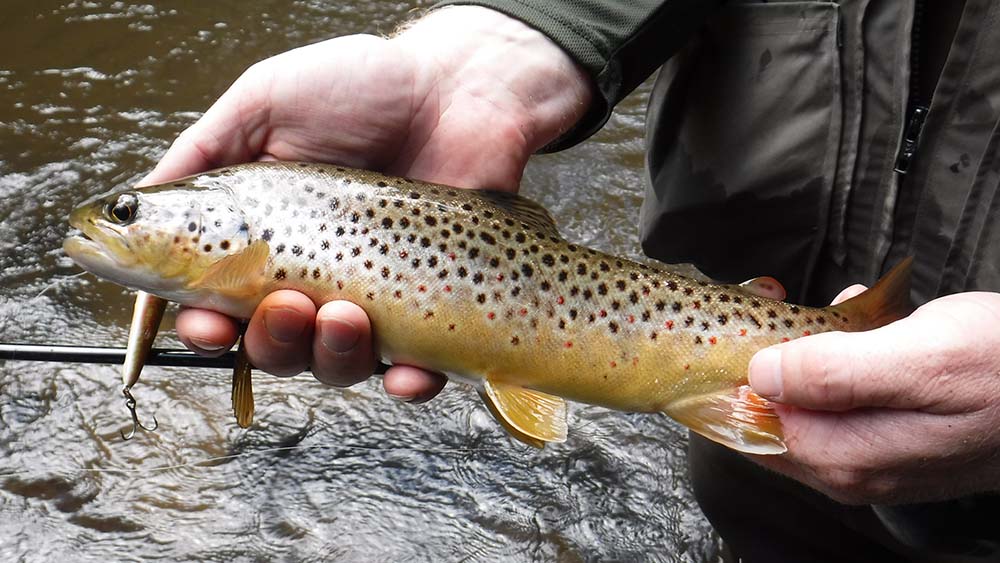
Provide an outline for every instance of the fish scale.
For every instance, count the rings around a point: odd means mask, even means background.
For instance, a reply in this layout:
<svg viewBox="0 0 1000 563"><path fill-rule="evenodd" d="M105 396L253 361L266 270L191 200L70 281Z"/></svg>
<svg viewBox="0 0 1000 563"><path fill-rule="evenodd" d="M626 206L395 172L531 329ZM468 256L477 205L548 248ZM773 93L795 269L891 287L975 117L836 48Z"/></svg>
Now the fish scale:
<svg viewBox="0 0 1000 563"><path fill-rule="evenodd" d="M73 223L91 237L84 243L67 241L67 250L84 267L121 283L124 274L75 248L98 243L109 228L127 240L172 239L167 257L140 278L156 278L158 272L184 272L147 289L162 297L247 318L264 295L278 289L300 290L319 304L342 298L362 305L372 321L376 347L385 361L419 366L476 382L493 415L515 436L535 445L564 437L553 417L565 416L560 397L627 411L663 412L715 440L748 452L775 453L781 449L780 425L769 402L751 392L745 378L749 358L762 347L830 330L864 330L898 317L908 272L906 264L886 283L841 306L815 310L769 299L741 286L708 283L680 276L666 266L639 263L564 241L545 209L514 194L472 191L328 165L301 163L256 163L231 167L128 193L139 199L133 219L118 226L107 220L109 206L122 205L122 193L109 196L75 211ZM187 202L188 213L174 213L178 201Z"/></svg>

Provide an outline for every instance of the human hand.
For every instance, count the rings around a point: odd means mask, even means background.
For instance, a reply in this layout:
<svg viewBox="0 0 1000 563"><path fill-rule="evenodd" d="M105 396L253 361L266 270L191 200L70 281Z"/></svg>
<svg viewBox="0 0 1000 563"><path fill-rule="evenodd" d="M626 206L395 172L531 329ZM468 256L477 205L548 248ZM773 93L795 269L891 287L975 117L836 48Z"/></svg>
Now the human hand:
<svg viewBox="0 0 1000 563"><path fill-rule="evenodd" d="M529 156L575 123L586 111L590 94L587 79L571 60L542 34L498 12L476 7L455 7L434 12L391 39L360 35L339 38L296 49L253 65L196 123L180 135L143 184L158 183L229 164L264 159L328 162L458 186L515 190ZM310 365L318 380L343 387L368 378L375 366L370 322L361 307L345 302L328 303L319 308L300 292L278 291L265 298L251 318L245 337L248 357L256 367L277 375L295 375ZM239 332L236 321L215 312L184 308L175 321L179 337L190 349L215 356L232 347ZM432 397L444 386L444 377L406 366L393 366L384 378L385 390L401 400L418 401Z"/></svg>
<svg viewBox="0 0 1000 563"><path fill-rule="evenodd" d="M971 292L943 297L925 304L908 317L881 328L863 333L825 333L796 340L760 351L749 364L750 383L758 393L781 403L778 407L789 451L781 456L753 456L756 462L804 483L841 502L852 504L887 504L947 499L978 492L1000 490L1000 354L1000 293ZM857 285L840 294L835 304L865 289Z"/></svg>

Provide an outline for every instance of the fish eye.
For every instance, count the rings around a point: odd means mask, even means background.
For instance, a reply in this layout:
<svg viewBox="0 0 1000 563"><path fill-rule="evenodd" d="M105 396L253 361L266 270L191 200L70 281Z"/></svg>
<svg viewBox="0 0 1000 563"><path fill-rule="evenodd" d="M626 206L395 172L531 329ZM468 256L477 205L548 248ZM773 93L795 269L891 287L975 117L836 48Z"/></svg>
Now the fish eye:
<svg viewBox="0 0 1000 563"><path fill-rule="evenodd" d="M109 221L120 224L126 224L134 219L138 205L138 198L133 194L123 194L114 202L109 202L106 207L105 213Z"/></svg>

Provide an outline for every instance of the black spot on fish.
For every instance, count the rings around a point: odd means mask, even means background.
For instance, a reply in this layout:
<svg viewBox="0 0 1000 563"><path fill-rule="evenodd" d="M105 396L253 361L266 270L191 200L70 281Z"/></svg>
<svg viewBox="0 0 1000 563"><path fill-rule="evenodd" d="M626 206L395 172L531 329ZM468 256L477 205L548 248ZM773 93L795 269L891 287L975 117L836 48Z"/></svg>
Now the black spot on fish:
<svg viewBox="0 0 1000 563"><path fill-rule="evenodd" d="M375 184L379 187L383 188L387 187L387 183L383 181L379 181Z"/></svg>
<svg viewBox="0 0 1000 563"><path fill-rule="evenodd" d="M220 248L223 250L228 250L230 246L230 241L226 240L223 240L220 244Z"/></svg>
<svg viewBox="0 0 1000 563"><path fill-rule="evenodd" d="M685 326L690 327L694 322L694 317L690 316L689 316L684 319L685 325Z"/></svg>
<svg viewBox="0 0 1000 563"><path fill-rule="evenodd" d="M554 257L550 254L544 254L541 259L544 265L549 266L549 267L554 266L555 262L555 261Z"/></svg>
<svg viewBox="0 0 1000 563"><path fill-rule="evenodd" d="M420 266L421 260L422 259L416 258L415 258L411 260L411 265L413 268L417 268Z"/></svg>
<svg viewBox="0 0 1000 563"><path fill-rule="evenodd" d="M521 265L521 270L522 274L526 277L530 277L534 274L533 269L531 265L526 263Z"/></svg>
<svg viewBox="0 0 1000 563"><path fill-rule="evenodd" d="M476 272L473 276L472 280L474 284L479 284L483 282L484 277L482 273L480 272Z"/></svg>
<svg viewBox="0 0 1000 563"><path fill-rule="evenodd" d="M568 278L568 272L564 270L563 270L559 272L557 277L559 282L565 282Z"/></svg>
<svg viewBox="0 0 1000 563"><path fill-rule="evenodd" d="M264 241L269 241L272 239L273 235L273 230L269 228L263 230L261 237Z"/></svg>
<svg viewBox="0 0 1000 563"><path fill-rule="evenodd" d="M274 279L277 280L284 280L286 277L286 273L285 269L281 268L276 271L274 275Z"/></svg>
<svg viewBox="0 0 1000 563"><path fill-rule="evenodd" d="M286 248L284 243L279 243L276 247L276 253L280 254L284 252L285 248Z"/></svg>
<svg viewBox="0 0 1000 563"><path fill-rule="evenodd" d="M189 232L194 232L197 230L197 226L195 222L190 222L187 227Z"/></svg>
<svg viewBox="0 0 1000 563"><path fill-rule="evenodd" d="M294 255L299 256L302 254L303 250L301 246L297 245L294 245L291 250Z"/></svg>
<svg viewBox="0 0 1000 563"><path fill-rule="evenodd" d="M521 292L522 288L519 286L515 286L511 291L511 296L513 297L517 297Z"/></svg>
<svg viewBox="0 0 1000 563"><path fill-rule="evenodd" d="M826 319L823 317L821 316L816 318L816 322L821 325L823 325L826 323Z"/></svg>
<svg viewBox="0 0 1000 563"><path fill-rule="evenodd" d="M328 250L330 247L330 242L327 240L323 240L321 243L321 250Z"/></svg>
<svg viewBox="0 0 1000 563"><path fill-rule="evenodd" d="M458 268L458 274L460 278L465 278L468 274L468 270L463 266L462 266Z"/></svg>
<svg viewBox="0 0 1000 563"><path fill-rule="evenodd" d="M432 227L437 225L437 219L433 216L427 215L424 219L424 220L427 225Z"/></svg>
<svg viewBox="0 0 1000 563"><path fill-rule="evenodd" d="M649 321L651 317L651 314L649 310L645 310L642 314L641 319L642 317L642 321Z"/></svg>
<svg viewBox="0 0 1000 563"><path fill-rule="evenodd" d="M404 228L408 228L410 224L409 218L403 217L399 219L399 223L400 227Z"/></svg>
<svg viewBox="0 0 1000 563"><path fill-rule="evenodd" d="M478 248L477 247L473 247L469 249L468 254L468 258L471 259L475 259L479 256L480 252Z"/></svg>
<svg viewBox="0 0 1000 563"><path fill-rule="evenodd" d="M635 304L638 302L639 298L638 299L638 294L634 291L630 293L629 298L630 303Z"/></svg>
<svg viewBox="0 0 1000 563"><path fill-rule="evenodd" d="M699 344L699 345L703 343L702 337L700 336L696 336L694 340L695 344Z"/></svg>
<svg viewBox="0 0 1000 563"><path fill-rule="evenodd" d="M792 320L788 319L784 319L783 324L784 324L786 328L791 328L794 324Z"/></svg>
<svg viewBox="0 0 1000 563"><path fill-rule="evenodd" d="M354 247L351 252L354 257L358 256L361 254L362 250L360 247Z"/></svg>
<svg viewBox="0 0 1000 563"><path fill-rule="evenodd" d="M328 208L332 211L336 211L339 207L339 199L335 197L333 197L329 200L328 204Z"/></svg>
<svg viewBox="0 0 1000 563"><path fill-rule="evenodd" d="M725 325L728 321L728 317L724 314L719 314L717 318L717 322L721 325Z"/></svg>
<svg viewBox="0 0 1000 563"><path fill-rule="evenodd" d="M569 258L567 255L563 254L561 254L559 258L560 262L564 264L568 263L569 262Z"/></svg>
<svg viewBox="0 0 1000 563"><path fill-rule="evenodd" d="M616 310L620 309L621 303L617 300L613 300L611 304L612 310Z"/></svg>
<svg viewBox="0 0 1000 563"><path fill-rule="evenodd" d="M619 326L613 321L608 324L611 333L617 333L619 329Z"/></svg>
<svg viewBox="0 0 1000 563"><path fill-rule="evenodd" d="M429 238L427 237L422 237L420 240L420 244L422 248L427 248L431 246L431 242Z"/></svg>
<svg viewBox="0 0 1000 563"><path fill-rule="evenodd" d="M658 300L655 304L656 310L659 311L663 311L666 305L664 301L662 300Z"/></svg>
<svg viewBox="0 0 1000 563"><path fill-rule="evenodd" d="M608 288L606 284L602 282L597 287L597 291L599 295L606 295L608 292Z"/></svg>
<svg viewBox="0 0 1000 563"><path fill-rule="evenodd" d="M798 314L800 311L799 307L795 305L793 305L789 307L789 311L793 314Z"/></svg>
<svg viewBox="0 0 1000 563"><path fill-rule="evenodd" d="M390 271L388 267L383 267L381 270L381 274L384 279L388 279L390 275Z"/></svg>
<svg viewBox="0 0 1000 563"><path fill-rule="evenodd" d="M438 279L443 279L447 277L449 273L447 269L442 269L438 274Z"/></svg>
<svg viewBox="0 0 1000 563"><path fill-rule="evenodd" d="M312 275L313 279L319 279L321 275L321 273L319 269L317 268L313 270Z"/></svg>
<svg viewBox="0 0 1000 563"><path fill-rule="evenodd" d="M335 255L335 260L337 261L341 261L343 258L343 253L339 252Z"/></svg>
<svg viewBox="0 0 1000 563"><path fill-rule="evenodd" d="M609 263L608 265L607 262L601 261L599 265L600 270L603 272L608 272L610 269Z"/></svg>
<svg viewBox="0 0 1000 563"><path fill-rule="evenodd" d="M484 241L486 243L490 245L495 245L496 241L494 237L488 233L484 232L483 231L480 235L480 239Z"/></svg>
<svg viewBox="0 0 1000 563"><path fill-rule="evenodd" d="M572 321L576 319L578 315L578 311L574 308L575 309L570 309L569 314L569 315Z"/></svg>
<svg viewBox="0 0 1000 563"><path fill-rule="evenodd" d="M738 305L741 304L742 304L742 298L739 296L733 296L732 301L733 303Z"/></svg>
<svg viewBox="0 0 1000 563"><path fill-rule="evenodd" d="M205 244L203 247L204 252L211 252L212 248L212 245L210 244Z"/></svg>
<svg viewBox="0 0 1000 563"><path fill-rule="evenodd" d="M626 288L626 282L623 280L618 280L615 282L616 288L620 291L624 291Z"/></svg>
<svg viewBox="0 0 1000 563"><path fill-rule="evenodd" d="M582 294L585 300L589 300L592 296L593 295L592 291L588 288L584 290Z"/></svg>
<svg viewBox="0 0 1000 563"><path fill-rule="evenodd" d="M675 301L672 305L672 309L674 312L678 312L682 310L682 303L680 302Z"/></svg>
<svg viewBox="0 0 1000 563"><path fill-rule="evenodd" d="M346 230L342 227L338 227L335 232L335 235L339 237L344 235Z"/></svg>
<svg viewBox="0 0 1000 563"><path fill-rule="evenodd" d="M370 209L366 209L365 213L367 218L374 218L375 215L375 211L373 209L369 208Z"/></svg>
<svg viewBox="0 0 1000 563"><path fill-rule="evenodd" d="M551 285L548 281L544 281L540 284L540 288L544 291L548 291L551 289Z"/></svg>
<svg viewBox="0 0 1000 563"><path fill-rule="evenodd" d="M674 291L678 290L678 284L674 281L671 280L667 282L667 286L669 290Z"/></svg>
<svg viewBox="0 0 1000 563"><path fill-rule="evenodd" d="M587 271L586 264L581 262L577 264L577 268L576 270L578 275L585 275Z"/></svg>
<svg viewBox="0 0 1000 563"><path fill-rule="evenodd" d="M438 262L438 258L436 256L432 256L427 259L427 262L428 266L432 268L437 266Z"/></svg>
<svg viewBox="0 0 1000 563"><path fill-rule="evenodd" d="M308 259L311 260L315 259L316 254L315 251L310 251L310 252L308 255Z"/></svg>
<svg viewBox="0 0 1000 563"><path fill-rule="evenodd" d="M383 228L390 228L393 226L393 222L392 218L388 217L386 217L382 219L381 224Z"/></svg>
<svg viewBox="0 0 1000 563"><path fill-rule="evenodd" d="M482 293L481 293L476 296L477 303L484 304L486 301L486 295Z"/></svg>
<svg viewBox="0 0 1000 563"><path fill-rule="evenodd" d="M489 260L489 266L492 268L497 268L499 265L499 259L495 257L491 257Z"/></svg>
<svg viewBox="0 0 1000 563"><path fill-rule="evenodd" d="M524 233L523 232L519 232L515 234L515 241L522 244L526 242L526 237Z"/></svg>
<svg viewBox="0 0 1000 563"><path fill-rule="evenodd" d="M767 312L768 317L773 319L777 317L775 310L771 309L770 308Z"/></svg>
<svg viewBox="0 0 1000 563"><path fill-rule="evenodd" d="M768 327L771 331L775 331L777 327L776 324L777 323L771 322L768 323Z"/></svg>

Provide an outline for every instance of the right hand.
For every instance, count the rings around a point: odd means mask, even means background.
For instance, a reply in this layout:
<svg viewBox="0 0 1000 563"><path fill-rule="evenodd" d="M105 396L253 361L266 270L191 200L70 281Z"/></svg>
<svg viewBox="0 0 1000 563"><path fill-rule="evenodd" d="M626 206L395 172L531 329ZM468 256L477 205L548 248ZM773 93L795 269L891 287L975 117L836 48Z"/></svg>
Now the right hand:
<svg viewBox="0 0 1000 563"><path fill-rule="evenodd" d="M143 184L159 183L229 164L265 159L329 162L462 187L516 190L528 157L577 122L587 109L590 98L589 81L564 52L542 34L498 12L478 7L455 7L435 11L390 40L362 34L333 39L277 55L250 67L196 123L181 134ZM370 323L362 308L347 302L330 302L319 308L302 293L281 290L266 297L253 314L245 336L249 360L260 369L287 377L311 367L317 379L329 385L347 386L369 377L375 366ZM208 355L220 354L234 345L238 332L236 320L208 310L183 309L175 322L179 337L191 350ZM423 401L439 393L445 382L443 376L407 366L393 366L386 374L383 385L389 394L404 401Z"/></svg>

